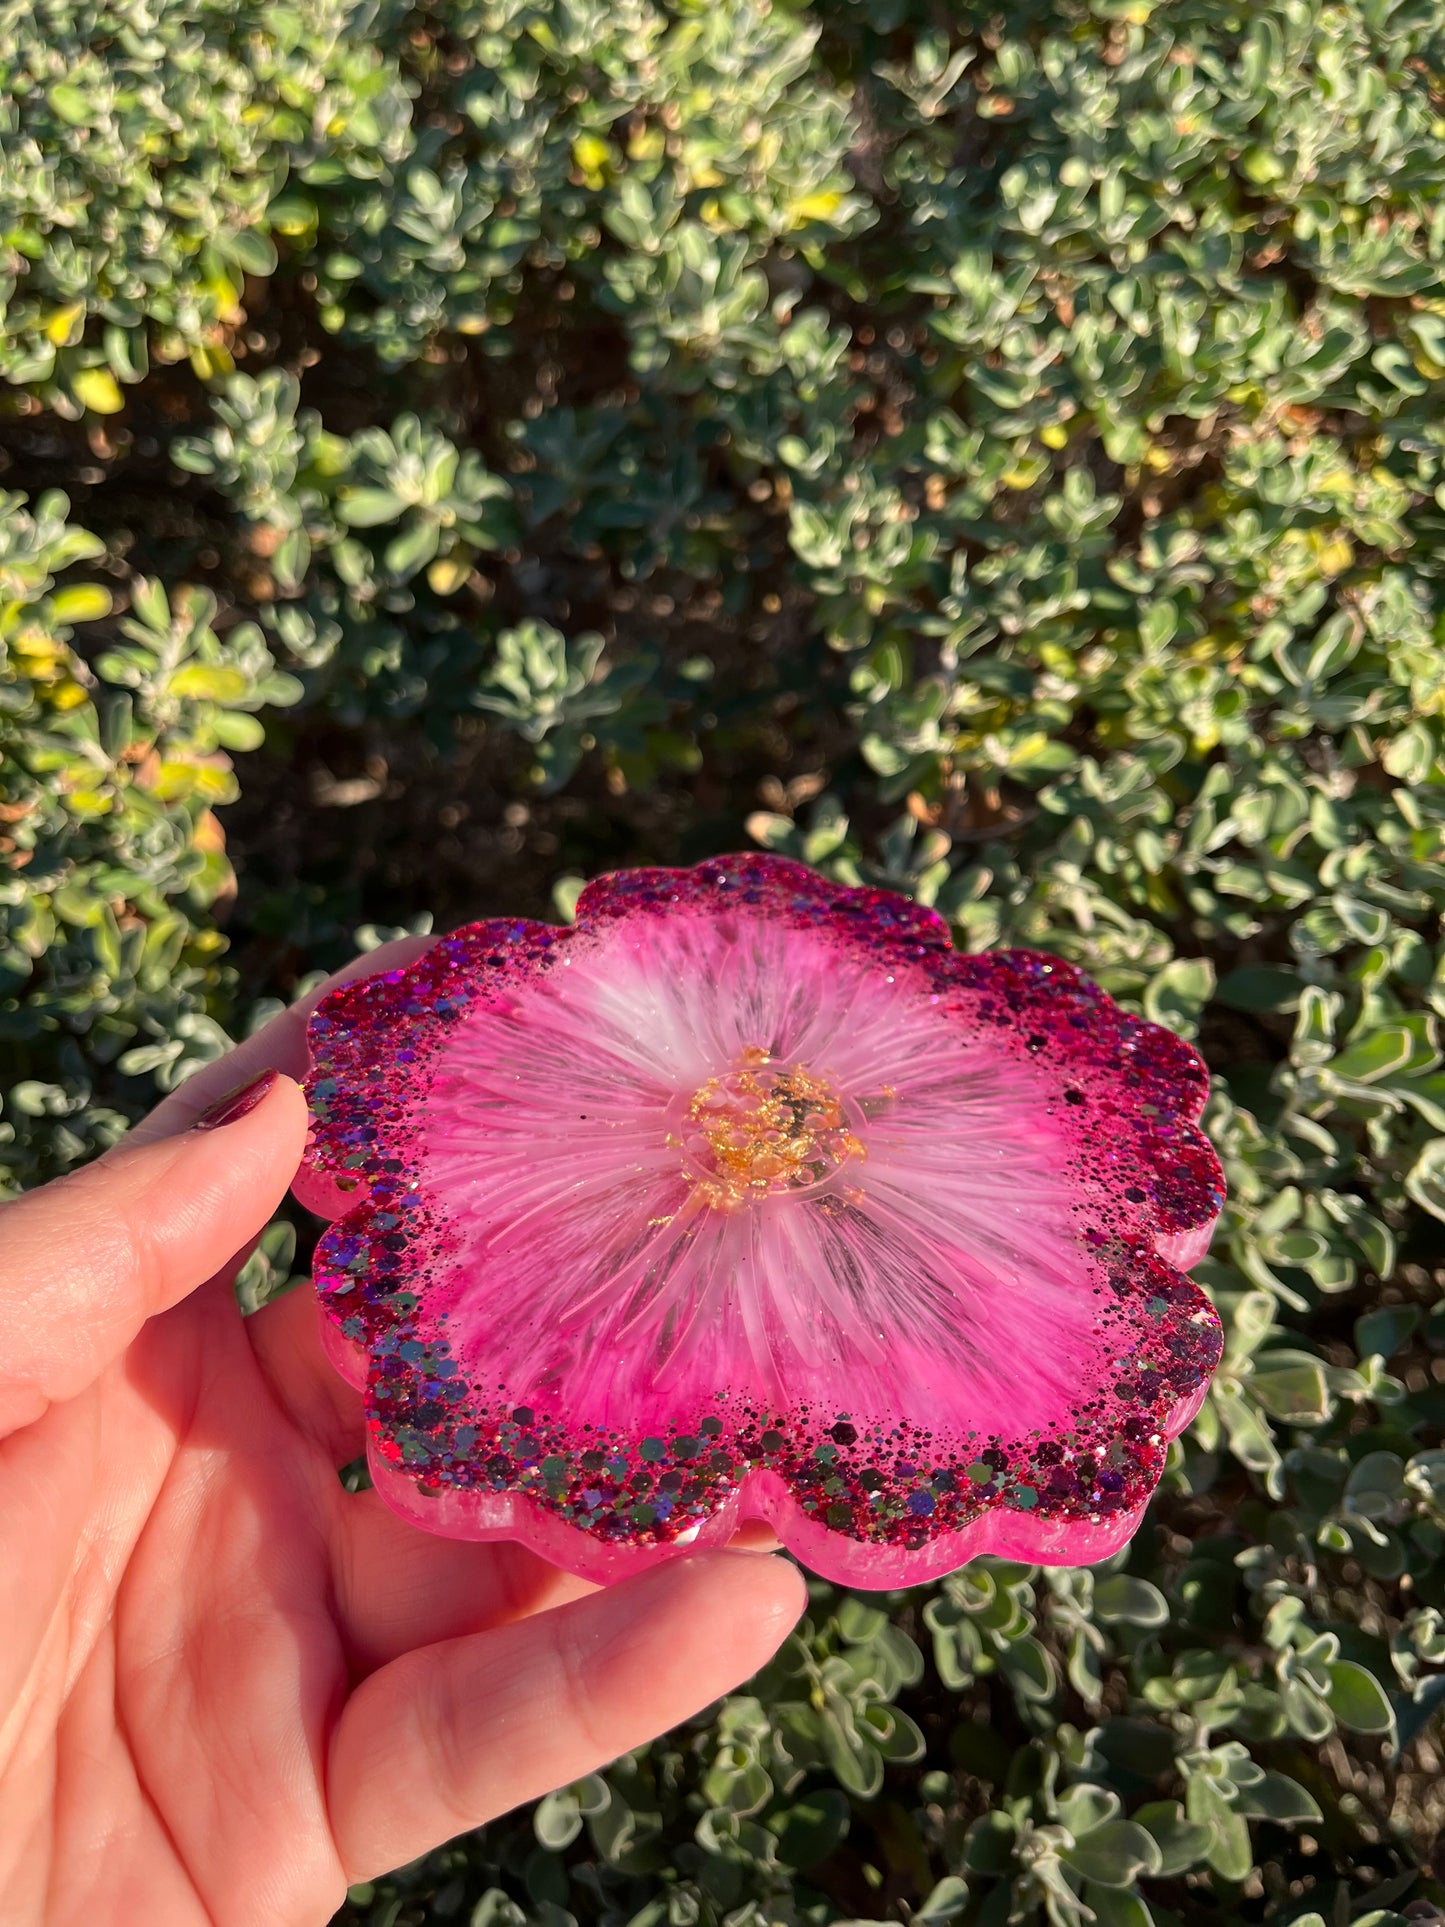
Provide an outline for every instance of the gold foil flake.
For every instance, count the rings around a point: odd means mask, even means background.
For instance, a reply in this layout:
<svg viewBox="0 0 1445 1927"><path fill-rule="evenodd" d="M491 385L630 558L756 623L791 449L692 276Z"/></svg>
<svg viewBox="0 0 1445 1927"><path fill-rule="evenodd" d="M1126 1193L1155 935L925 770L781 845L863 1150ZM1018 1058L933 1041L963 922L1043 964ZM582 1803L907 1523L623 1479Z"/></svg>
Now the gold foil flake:
<svg viewBox="0 0 1445 1927"><path fill-rule="evenodd" d="M765 1048L755 1046L743 1051L733 1069L704 1083L691 1098L680 1126L685 1167L695 1185L698 1202L728 1210L775 1192L795 1194L825 1184L842 1165L867 1154L856 1128L852 1109L827 1080L799 1064L777 1065Z"/></svg>

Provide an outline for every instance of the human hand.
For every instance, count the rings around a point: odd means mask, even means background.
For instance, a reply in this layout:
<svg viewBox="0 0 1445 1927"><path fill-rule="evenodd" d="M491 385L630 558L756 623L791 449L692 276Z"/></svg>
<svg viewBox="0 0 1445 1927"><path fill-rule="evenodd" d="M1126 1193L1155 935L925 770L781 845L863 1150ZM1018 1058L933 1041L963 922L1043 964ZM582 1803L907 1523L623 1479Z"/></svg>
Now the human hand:
<svg viewBox="0 0 1445 1927"><path fill-rule="evenodd" d="M763 1664L802 1610L801 1576L783 1561L740 1550L688 1556L598 1592L517 1547L436 1539L402 1523L369 1491L348 1495L336 1473L364 1449L361 1403L323 1358L312 1294L297 1290L242 1321L231 1288L240 1259L287 1191L305 1139L303 1007L185 1084L114 1150L88 1168L0 1208L0 1859L0 1921L295 1926L325 1922L351 1884L406 1862L449 1837L580 1776L691 1715ZM270 1068L279 1073L221 1123L196 1120L233 1086ZM356 964L348 977L408 961L425 943L408 939Z"/></svg>

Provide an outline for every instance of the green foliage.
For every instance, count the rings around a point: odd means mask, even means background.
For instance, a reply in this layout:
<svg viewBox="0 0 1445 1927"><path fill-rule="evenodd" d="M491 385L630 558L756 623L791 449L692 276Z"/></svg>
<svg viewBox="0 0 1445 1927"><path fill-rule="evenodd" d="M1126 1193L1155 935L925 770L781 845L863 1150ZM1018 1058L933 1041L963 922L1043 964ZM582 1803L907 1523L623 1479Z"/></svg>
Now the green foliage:
<svg viewBox="0 0 1445 1927"><path fill-rule="evenodd" d="M104 545L67 523L65 497L47 495L27 514L20 496L0 496L0 1032L9 1076L0 1145L13 1187L34 1175L33 1157L64 1166L113 1141L137 1104L226 1048L227 1038L207 1007L223 980L218 961L226 943L206 916L233 885L215 807L237 795L229 750L255 749L265 731L255 711L295 701L300 684L277 669L254 624L241 623L217 637L215 598L202 589L180 588L169 599L162 585L136 576L129 585L133 615L118 626L125 639L88 664L71 643L76 623L97 623L111 611L111 592L90 582L55 588L54 572L99 557Z"/></svg>
<svg viewBox="0 0 1445 1927"><path fill-rule="evenodd" d="M0 377L30 387L61 413L117 413L125 404L120 384L144 379L152 349L165 361L188 354L203 377L230 363L226 334L241 318L245 277L270 275L276 266L274 203L291 167L322 162L364 170L385 166L406 101L394 70L367 42L376 8L346 0L298 6L216 5L210 0L166 0L130 7L45 0L35 7L9 0L0 11L0 299L4 315Z"/></svg>
<svg viewBox="0 0 1445 1927"><path fill-rule="evenodd" d="M815 1586L809 1619L760 1679L684 1731L351 1897L346 1917L384 1927L463 1918L487 1927L800 1927L909 1919L971 1927L1379 1923L1445 1906L1435 1851L1445 1696L1445 941L1445 28L1426 0L1029 0L1009 10L876 0L467 0L442 14L328 0L297 10L162 0L140 12L55 1L0 13L0 457L30 494L0 497L0 1180L11 1190L83 1161L167 1088L359 945L488 912L569 915L582 875L757 843L936 905L966 947L1029 943L1073 958L1124 1003L1198 1040L1216 1076L1207 1122L1229 1170L1230 1200L1202 1277L1226 1321L1226 1361L1134 1547L1106 1569L1048 1573L987 1560L929 1590L862 1599ZM241 1281L247 1310L305 1273L311 1231L275 1224Z"/></svg>

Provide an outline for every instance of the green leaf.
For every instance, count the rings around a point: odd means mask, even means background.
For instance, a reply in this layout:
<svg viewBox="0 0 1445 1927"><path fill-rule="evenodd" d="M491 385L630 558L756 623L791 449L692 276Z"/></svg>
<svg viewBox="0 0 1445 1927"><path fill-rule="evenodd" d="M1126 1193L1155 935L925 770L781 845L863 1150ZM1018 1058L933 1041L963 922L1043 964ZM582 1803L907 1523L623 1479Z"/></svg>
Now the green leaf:
<svg viewBox="0 0 1445 1927"><path fill-rule="evenodd" d="M63 347L77 345L83 336L86 318L86 306L83 300L71 302L51 312L45 323L44 330L46 338L56 346Z"/></svg>
<svg viewBox="0 0 1445 1927"><path fill-rule="evenodd" d="M1261 1405L1274 1417L1298 1423L1321 1422L1332 1411L1332 1400L1324 1365L1298 1352L1260 1353L1249 1385Z"/></svg>
<svg viewBox="0 0 1445 1927"><path fill-rule="evenodd" d="M250 679L239 670L222 664L192 662L182 666L172 675L167 685L167 693L177 697L226 703L245 697L251 690Z"/></svg>
<svg viewBox="0 0 1445 1927"><path fill-rule="evenodd" d="M1144 1900L1137 1892L1093 1885L1085 1887L1083 1898L1093 1915L1094 1927L1154 1927L1154 1918Z"/></svg>
<svg viewBox="0 0 1445 1927"><path fill-rule="evenodd" d="M58 116L69 125L84 126L92 119L96 105L85 90L70 83L61 81L52 85L48 91L47 98L52 108Z"/></svg>
<svg viewBox="0 0 1445 1927"><path fill-rule="evenodd" d="M1118 1794L1091 1782L1077 1782L1058 1796L1056 1803L1058 1820L1075 1838L1082 1838L1102 1826L1120 1817L1121 1803Z"/></svg>
<svg viewBox="0 0 1445 1927"><path fill-rule="evenodd" d="M71 391L84 408L96 414L109 415L120 412L124 405L124 396L113 375L106 368L92 367L75 371L70 377Z"/></svg>
<svg viewBox="0 0 1445 1927"><path fill-rule="evenodd" d="M1159 970L1145 988L1142 1002L1145 1016L1187 1038L1196 1036L1202 1011L1215 991L1215 971L1211 961L1200 958L1176 958Z"/></svg>
<svg viewBox="0 0 1445 1927"><path fill-rule="evenodd" d="M854 1644L866 1643L876 1639L888 1629L888 1614L875 1604L850 1594L840 1601L836 1614L839 1633L844 1640Z"/></svg>
<svg viewBox="0 0 1445 1927"><path fill-rule="evenodd" d="M1268 1819L1278 1824L1314 1824L1323 1818L1317 1802L1298 1782L1279 1772L1267 1768L1260 1780L1242 1789L1236 1802L1236 1810L1247 1817Z"/></svg>
<svg viewBox="0 0 1445 1927"><path fill-rule="evenodd" d="M1411 1304L1384 1307L1363 1315L1356 1321L1354 1329L1356 1351L1362 1359L1377 1355L1388 1360L1403 1348L1418 1328L1420 1316L1419 1307Z"/></svg>
<svg viewBox="0 0 1445 1927"><path fill-rule="evenodd" d="M301 236L317 226L318 212L314 200L302 193L288 190L270 202L266 216L269 227L275 232L288 236Z"/></svg>
<svg viewBox="0 0 1445 1927"><path fill-rule="evenodd" d="M1110 1573L1095 1582L1093 1602L1095 1617L1105 1623L1125 1623L1141 1628L1156 1629L1167 1624L1170 1616L1168 1601L1160 1590L1148 1581L1122 1573Z"/></svg>
<svg viewBox="0 0 1445 1927"><path fill-rule="evenodd" d="M1031 1636L1012 1639L999 1658L999 1664L1017 1696L1022 1700L1042 1702L1050 1699L1055 1689L1055 1677L1051 1658L1041 1642Z"/></svg>
<svg viewBox="0 0 1445 1927"><path fill-rule="evenodd" d="M106 323L102 339L107 363L119 382L133 384L144 380L149 371L149 350L145 330L139 327L123 327L114 323Z"/></svg>
<svg viewBox="0 0 1445 1927"><path fill-rule="evenodd" d="M984 1815L970 1827L965 1842L963 1861L966 1871L989 1875L1006 1874L1013 1866L1014 1849L1018 1832L1017 1825L1006 1812L994 1809Z"/></svg>
<svg viewBox="0 0 1445 1927"><path fill-rule="evenodd" d="M1403 1180L1405 1191L1414 1202L1436 1218L1445 1220L1445 1137L1437 1137L1427 1142Z"/></svg>
<svg viewBox="0 0 1445 1927"><path fill-rule="evenodd" d="M1293 971L1273 966L1249 966L1229 971L1220 983L1217 994L1220 1002L1235 1010L1288 1012L1297 1008L1301 988L1300 979Z"/></svg>
<svg viewBox="0 0 1445 1927"><path fill-rule="evenodd" d="M1152 1835L1137 1823L1126 1820L1114 1820L1097 1827L1061 1851L1061 1857L1074 1871L1090 1882L1108 1888L1128 1888L1141 1876L1157 1874L1161 1863L1160 1851Z"/></svg>
<svg viewBox="0 0 1445 1927"><path fill-rule="evenodd" d="M366 488L342 493L338 500L337 509L342 520L352 527L372 527L398 519L406 511L407 503L403 497L390 490L378 488Z"/></svg>
<svg viewBox="0 0 1445 1927"><path fill-rule="evenodd" d="M109 614L113 606L113 598L109 590L97 584L79 584L57 590L51 597L50 612L54 621L61 624L74 624L98 620Z"/></svg>
<svg viewBox="0 0 1445 1927"><path fill-rule="evenodd" d="M1226 1879L1244 1880L1254 1864L1247 1822L1229 1805L1216 1781L1205 1772L1194 1772L1186 1778L1186 1809L1190 1819L1210 1831L1208 1863Z"/></svg>
<svg viewBox="0 0 1445 1927"><path fill-rule="evenodd" d="M241 267L246 273L259 277L267 277L273 273L277 265L276 247L267 234L253 228L246 228L217 236L215 245L221 254Z"/></svg>
<svg viewBox="0 0 1445 1927"><path fill-rule="evenodd" d="M795 1801L769 1818L768 1825L777 1837L779 1858L788 1865L804 1872L827 1858L847 1835L851 1816L851 1806L845 1794L835 1788L820 1788Z"/></svg>
<svg viewBox="0 0 1445 1927"><path fill-rule="evenodd" d="M950 1875L937 1882L920 1905L910 1916L910 1927L938 1927L942 1923L952 1919L963 1910L969 1900L969 1890L966 1882L959 1877Z"/></svg>
<svg viewBox="0 0 1445 1927"><path fill-rule="evenodd" d="M1445 1704L1445 1673L1436 1673L1421 1681L1413 1696L1396 1698L1395 1707L1397 1725L1396 1748L1397 1756L1415 1740Z"/></svg>
<svg viewBox="0 0 1445 1927"><path fill-rule="evenodd" d="M288 532L279 544L272 558L272 570L277 582L284 588L295 589L304 581L311 559L311 543L304 528L298 527Z"/></svg>
<svg viewBox="0 0 1445 1927"><path fill-rule="evenodd" d="M1134 1819L1149 1830L1160 1850L1160 1877L1171 1878L1188 1871L1203 1861L1210 1847L1213 1836L1210 1826L1186 1819L1178 1802L1149 1803L1135 1811Z"/></svg>
<svg viewBox="0 0 1445 1927"><path fill-rule="evenodd" d="M216 737L222 748L239 753L253 751L261 746L265 739L265 727L259 717L240 711L226 711L217 716L212 725Z"/></svg>
<svg viewBox="0 0 1445 1927"><path fill-rule="evenodd" d="M1404 1495L1404 1461L1397 1453L1381 1450L1365 1453L1351 1469L1345 1487L1345 1500L1350 1510L1362 1518L1386 1519L1400 1503Z"/></svg>
<svg viewBox="0 0 1445 1927"><path fill-rule="evenodd" d="M533 1810L533 1828L539 1845L551 1853L562 1853L581 1835L583 1820L574 1791L569 1787L547 1794Z"/></svg>
<svg viewBox="0 0 1445 1927"><path fill-rule="evenodd" d="M440 539L440 527L435 521L418 519L400 533L388 544L384 554L384 565L394 575L408 576L427 564L436 554Z"/></svg>
<svg viewBox="0 0 1445 1927"><path fill-rule="evenodd" d="M829 1707L822 1715L820 1722L822 1746L831 1771L841 1787L859 1798L872 1799L881 1788L883 1777L883 1759L848 1711Z"/></svg>
<svg viewBox="0 0 1445 1927"><path fill-rule="evenodd" d="M1336 1660L1329 1665L1328 1705L1340 1724L1352 1730L1368 1733L1390 1733L1393 1729L1393 1714L1388 1696L1374 1675L1361 1665L1347 1660Z"/></svg>
<svg viewBox="0 0 1445 1927"><path fill-rule="evenodd" d="M871 1729L870 1737L884 1760L897 1763L907 1763L921 1758L926 1750L924 1734L911 1717L896 1707L873 1704L864 1706L859 1722L860 1730Z"/></svg>
<svg viewBox="0 0 1445 1927"><path fill-rule="evenodd" d="M1075 1629L1069 1644L1066 1669L1069 1682L1087 1706L1092 1710L1098 1707L1102 1700L1104 1677L1102 1656L1084 1626Z"/></svg>
<svg viewBox="0 0 1445 1927"><path fill-rule="evenodd" d="M1330 1065L1332 1074L1359 1083L1373 1083L1409 1065L1416 1056L1417 1046L1415 1037L1406 1025L1388 1025L1372 1031L1365 1037L1351 1043Z"/></svg>

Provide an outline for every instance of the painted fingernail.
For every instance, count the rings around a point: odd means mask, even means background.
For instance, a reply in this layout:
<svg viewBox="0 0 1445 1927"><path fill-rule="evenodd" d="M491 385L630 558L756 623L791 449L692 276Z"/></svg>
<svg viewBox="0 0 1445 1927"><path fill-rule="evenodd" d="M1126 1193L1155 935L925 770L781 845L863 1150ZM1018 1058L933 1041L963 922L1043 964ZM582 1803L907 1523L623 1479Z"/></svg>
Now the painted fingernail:
<svg viewBox="0 0 1445 1927"><path fill-rule="evenodd" d="M238 1120L249 1113L261 1103L277 1080L279 1073L273 1068L268 1068L257 1076L237 1086L218 1099L196 1119L193 1129L208 1130L222 1127Z"/></svg>

